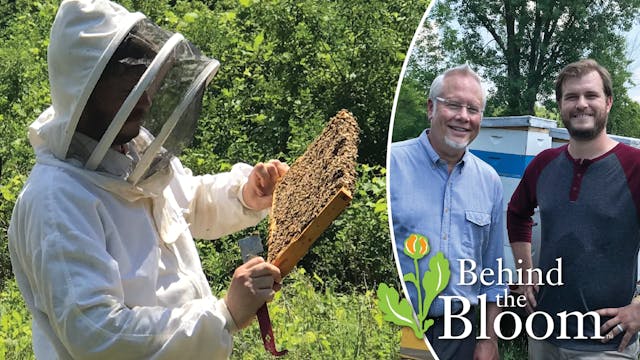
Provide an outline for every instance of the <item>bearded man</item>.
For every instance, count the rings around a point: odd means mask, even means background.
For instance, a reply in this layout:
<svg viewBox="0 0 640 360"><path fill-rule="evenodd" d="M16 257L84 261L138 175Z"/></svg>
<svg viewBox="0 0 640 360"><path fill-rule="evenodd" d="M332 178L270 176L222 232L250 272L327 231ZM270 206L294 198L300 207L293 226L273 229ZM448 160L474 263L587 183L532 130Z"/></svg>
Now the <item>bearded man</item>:
<svg viewBox="0 0 640 360"><path fill-rule="evenodd" d="M508 206L507 223L509 236L516 263L520 258L522 269L531 268L531 230L534 207L539 206L542 230L539 266L544 274L555 265L558 258L562 258L562 286L538 286L535 277L525 289L528 311L544 312L551 317L535 315L533 322L533 334L545 340L529 339L529 359L591 359L614 358L637 359L638 351L637 333L640 328L640 305L630 305L635 290L638 249L640 245L640 150L615 141L605 133L607 119L613 103L612 82L609 72L594 60L586 59L567 65L556 78L556 97L563 123L571 136L568 145L543 151L529 164ZM563 319L562 311L570 315Z"/></svg>

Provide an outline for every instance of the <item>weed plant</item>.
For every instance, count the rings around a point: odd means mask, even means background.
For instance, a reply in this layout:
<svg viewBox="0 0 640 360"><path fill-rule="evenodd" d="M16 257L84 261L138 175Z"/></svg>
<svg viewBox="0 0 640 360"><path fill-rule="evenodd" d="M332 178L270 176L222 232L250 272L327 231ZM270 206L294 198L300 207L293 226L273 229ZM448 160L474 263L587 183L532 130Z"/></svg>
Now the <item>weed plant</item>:
<svg viewBox="0 0 640 360"><path fill-rule="evenodd" d="M340 294L327 287L323 287L323 281L319 277L307 275L302 268L291 273L285 280L283 288L269 305L269 310L278 349L285 348L289 350L286 360L301 359L395 359L399 350L400 337L399 328L392 324L383 320L375 300L375 294L373 290L362 293ZM14 360L35 359L31 346L31 318L13 279L6 282L6 287L0 295L0 359ZM234 348L231 359L273 359L263 346L258 325L256 320L252 325L234 336Z"/></svg>
<svg viewBox="0 0 640 360"><path fill-rule="evenodd" d="M268 305L278 351L284 348L288 350L287 360L300 359L398 359L400 336L399 328L391 323L384 321L375 299L375 293L372 289L361 293L344 294L336 293L331 287L325 286L322 279L316 275L310 276L303 269L299 269L285 279L282 290L276 294L275 300ZM257 323L254 323L235 338L233 359L272 359L273 357L264 349Z"/></svg>
<svg viewBox="0 0 640 360"><path fill-rule="evenodd" d="M5 287L0 294L0 359L15 360L34 359L31 343L31 317L25 305L14 278L6 282Z"/></svg>

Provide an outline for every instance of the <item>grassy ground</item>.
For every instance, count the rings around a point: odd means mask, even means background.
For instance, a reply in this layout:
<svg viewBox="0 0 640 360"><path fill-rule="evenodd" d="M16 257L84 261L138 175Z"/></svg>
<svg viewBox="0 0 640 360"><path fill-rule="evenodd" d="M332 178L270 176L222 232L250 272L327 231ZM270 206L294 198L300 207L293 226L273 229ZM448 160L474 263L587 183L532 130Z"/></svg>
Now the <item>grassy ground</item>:
<svg viewBox="0 0 640 360"><path fill-rule="evenodd" d="M318 291L323 285L320 278L297 271L287 278L283 289L269 306L277 346L279 350L285 348L290 351L285 359L398 359L400 336L397 327L383 320L371 291L361 294L339 294L328 288ZM31 346L30 318L14 281L9 281L0 295L0 359L15 360L34 359ZM253 323L250 327L235 336L232 359L273 359L263 347L257 323ZM500 341L501 360L521 360L527 358L526 336L524 333L512 341ZM505 329L504 334L511 334L511 330Z"/></svg>
<svg viewBox="0 0 640 360"><path fill-rule="evenodd" d="M320 278L297 271L290 275L285 281L283 289L269 306L269 310L278 350L285 348L289 350L286 360L301 359L397 359L400 340L399 327L383 320L375 299L375 294L372 290L364 293L345 294L335 293L332 289L324 288ZM31 344L30 318L14 280L9 280L0 295L0 359L15 360L34 359ZM254 322L251 326L235 336L232 359L274 359L263 347L257 322Z"/></svg>
<svg viewBox="0 0 640 360"><path fill-rule="evenodd" d="M520 360L527 359L527 341L526 334L521 334L520 336L514 339L509 341L501 340L499 342L499 347L501 356L501 360Z"/></svg>

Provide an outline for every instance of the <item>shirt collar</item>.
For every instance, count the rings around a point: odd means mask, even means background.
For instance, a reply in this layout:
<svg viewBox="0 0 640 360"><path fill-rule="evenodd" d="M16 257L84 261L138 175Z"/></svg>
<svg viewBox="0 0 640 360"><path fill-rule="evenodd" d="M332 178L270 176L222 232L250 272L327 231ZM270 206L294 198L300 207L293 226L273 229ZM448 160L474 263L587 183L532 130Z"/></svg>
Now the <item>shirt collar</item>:
<svg viewBox="0 0 640 360"><path fill-rule="evenodd" d="M436 167L440 164L446 164L445 160L442 160L433 147L430 142L427 135L429 133L429 129L425 129L419 137L419 141L422 145L432 165L432 167ZM460 161L456 164L456 168L460 168L461 172L465 162L469 159L470 154L467 147Z"/></svg>

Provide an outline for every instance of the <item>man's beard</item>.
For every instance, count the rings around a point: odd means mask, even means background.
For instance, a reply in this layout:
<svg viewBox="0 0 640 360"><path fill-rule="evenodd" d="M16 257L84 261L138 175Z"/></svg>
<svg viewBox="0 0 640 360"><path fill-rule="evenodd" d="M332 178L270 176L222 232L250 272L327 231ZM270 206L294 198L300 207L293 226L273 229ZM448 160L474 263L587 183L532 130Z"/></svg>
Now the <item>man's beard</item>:
<svg viewBox="0 0 640 360"><path fill-rule="evenodd" d="M571 137L577 140L583 141L587 141L592 140L598 136L603 130L606 126L607 120L607 115L604 115L599 112L597 112L593 115L594 119L594 123L593 127L584 129L580 128L574 128L569 117L567 120L563 115L562 120L564 125L567 129Z"/></svg>
<svg viewBox="0 0 640 360"><path fill-rule="evenodd" d="M461 143L454 141L445 136L444 139L445 144L452 148L456 150L461 150L466 149L467 145L468 147L469 142Z"/></svg>

